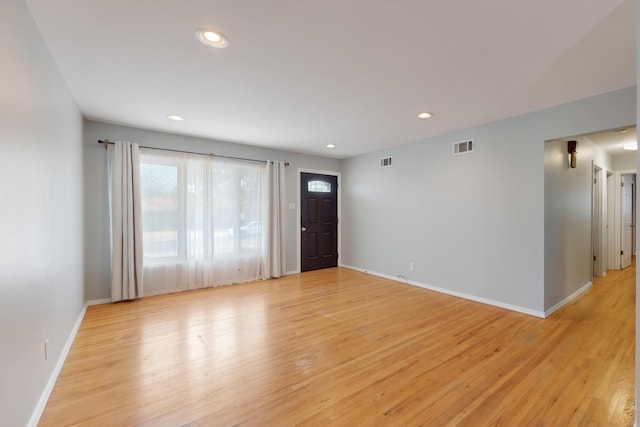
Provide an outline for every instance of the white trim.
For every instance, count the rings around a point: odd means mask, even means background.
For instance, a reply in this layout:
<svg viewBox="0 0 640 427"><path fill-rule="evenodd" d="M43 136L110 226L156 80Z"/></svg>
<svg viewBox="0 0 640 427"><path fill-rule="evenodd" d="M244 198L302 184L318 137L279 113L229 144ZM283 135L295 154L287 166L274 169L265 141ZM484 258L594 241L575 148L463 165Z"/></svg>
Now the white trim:
<svg viewBox="0 0 640 427"><path fill-rule="evenodd" d="M290 270L292 271L288 271L284 273L284 276L288 276L298 274L301 272L298 270Z"/></svg>
<svg viewBox="0 0 640 427"><path fill-rule="evenodd" d="M415 281L410 280L406 280L402 278L372 271L348 265L342 264L341 267L358 271L395 281L403 283L407 283L414 286L445 294L501 308L541 318L545 318L545 313L540 311L501 302L480 297L430 285Z"/></svg>
<svg viewBox="0 0 640 427"><path fill-rule="evenodd" d="M342 229L341 231L342 223L341 219L342 205L342 196L341 173L334 171L328 171L304 168L297 168L297 181L296 185L297 189L296 200L297 200L296 223L297 230L296 231L297 240L296 244L297 248L297 271L301 272L301 218L300 205L301 201L300 196L300 191L301 173L305 173L320 174L337 177L338 189L337 193L338 213L337 211L338 219L338 266L340 266L341 253Z"/></svg>
<svg viewBox="0 0 640 427"><path fill-rule="evenodd" d="M86 303L87 306L92 306L106 304L110 303L113 301L109 298L104 298L106 299L100 299L88 301Z"/></svg>
<svg viewBox="0 0 640 427"><path fill-rule="evenodd" d="M82 322L88 306L86 302L79 315L62 350L55 366L44 389L27 425L29 427L36 427L45 408L51 393L68 355L79 328Z"/></svg>
<svg viewBox="0 0 640 427"><path fill-rule="evenodd" d="M569 296L560 302L549 309L545 311L545 317L548 317L556 311L586 291L593 285L591 281L585 285Z"/></svg>

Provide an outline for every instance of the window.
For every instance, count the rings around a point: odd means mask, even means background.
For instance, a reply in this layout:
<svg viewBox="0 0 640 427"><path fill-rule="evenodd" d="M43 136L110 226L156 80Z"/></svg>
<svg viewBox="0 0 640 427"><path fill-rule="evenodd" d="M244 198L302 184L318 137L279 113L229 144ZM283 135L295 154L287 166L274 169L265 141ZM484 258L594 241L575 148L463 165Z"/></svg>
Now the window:
<svg viewBox="0 0 640 427"><path fill-rule="evenodd" d="M178 169L177 165L157 163L143 163L140 168L141 179L142 199L143 246L145 258L155 258L178 257Z"/></svg>
<svg viewBox="0 0 640 427"><path fill-rule="evenodd" d="M266 171L265 165L186 155L142 152L141 157L141 178L143 249L145 262L160 263L172 260L198 260L249 255L262 255L264 245L263 232L264 199L262 186Z"/></svg>
<svg viewBox="0 0 640 427"><path fill-rule="evenodd" d="M223 284L248 282L262 278L266 249L266 209L266 164L241 162L193 155L161 152L153 150L141 150L140 160L142 221L145 295L149 295Z"/></svg>
<svg viewBox="0 0 640 427"><path fill-rule="evenodd" d="M319 181L315 180L317 181L309 181L308 184L308 191L311 192L315 192L330 193L331 191L331 184L328 182L323 181Z"/></svg>
<svg viewBox="0 0 640 427"><path fill-rule="evenodd" d="M280 276L285 269L281 209L269 211L269 205L281 206L284 201L279 187L284 181L284 162L251 162L151 149L140 149L140 200L143 262L142 273L145 296L213 286L248 282Z"/></svg>

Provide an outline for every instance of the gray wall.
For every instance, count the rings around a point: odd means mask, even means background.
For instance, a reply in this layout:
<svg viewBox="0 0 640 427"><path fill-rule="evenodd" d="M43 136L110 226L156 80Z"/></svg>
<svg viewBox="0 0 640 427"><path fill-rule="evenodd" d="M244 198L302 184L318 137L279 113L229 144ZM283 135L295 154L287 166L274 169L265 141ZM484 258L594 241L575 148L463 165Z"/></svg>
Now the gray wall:
<svg viewBox="0 0 640 427"><path fill-rule="evenodd" d="M544 291L545 269L553 265L544 252L545 233L544 162L544 141L634 124L636 110L635 87L622 90L465 130L349 159L343 163L343 264L395 276L400 274L414 281L539 312L545 311ZM452 156L452 142L475 138L476 153L460 156ZM388 155L393 156L393 167L381 169L377 160ZM408 271L411 260L415 263L415 271Z"/></svg>
<svg viewBox="0 0 640 427"><path fill-rule="evenodd" d="M640 315L636 314L636 379L635 383L636 387L636 399L635 403L636 411L636 419L635 426L638 422L638 408L640 408L640 378L638 366L640 368L640 347L637 342L640 342ZM635 5L636 7L636 62L637 78L636 105L640 104L640 26L637 24L640 23L640 0L637 0ZM640 313L640 292L638 292L638 285L640 282L640 269L636 268L636 313ZM640 172L640 156L636 155L636 170ZM636 227L636 242L640 241L640 227ZM640 224L640 212L636 211L636 224ZM636 123L640 123L640 109L638 109L636 117Z"/></svg>
<svg viewBox="0 0 640 427"><path fill-rule="evenodd" d="M288 204L297 202L297 168L340 172L340 160L261 148L249 146L152 131L91 121L84 121L84 174L86 203L85 208L85 275L86 297L88 301L100 299L110 298L109 234L106 169L106 154L104 148L97 143L97 139L122 140L134 142L145 146L174 149L264 160L283 160L290 163L286 170L286 207L285 228L287 271L295 271L297 267L297 243L296 210L288 210Z"/></svg>
<svg viewBox="0 0 640 427"><path fill-rule="evenodd" d="M615 171L619 171L636 170L636 162L637 152L633 152L623 155L618 155L613 158L614 168Z"/></svg>
<svg viewBox="0 0 640 427"><path fill-rule="evenodd" d="M27 424L47 383L84 303L82 253L83 237L81 116L23 0L5 0L0 9L0 132L0 194L2 199L0 213L0 349L0 424L7 426L22 426ZM44 360L44 340L49 337L50 357Z"/></svg>
<svg viewBox="0 0 640 427"><path fill-rule="evenodd" d="M592 281L592 174L592 162L605 170L613 171L613 162L611 156L589 141L580 139L577 148L577 168L571 169L568 164L567 140L548 141L544 145L544 192L545 214L544 218L545 230L544 236L545 264L545 279L544 296L545 310L550 309Z"/></svg>

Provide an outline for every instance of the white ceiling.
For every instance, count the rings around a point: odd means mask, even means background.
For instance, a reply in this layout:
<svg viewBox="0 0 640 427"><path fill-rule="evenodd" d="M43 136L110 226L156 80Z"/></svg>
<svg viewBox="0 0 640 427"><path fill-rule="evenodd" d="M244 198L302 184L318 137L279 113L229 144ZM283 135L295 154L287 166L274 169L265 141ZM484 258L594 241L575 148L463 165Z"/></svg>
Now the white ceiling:
<svg viewBox="0 0 640 427"><path fill-rule="evenodd" d="M613 90L636 85L634 0L546 0L524 1L502 0L313 0L26 0L83 114L88 119L227 141L344 158L425 138ZM209 49L194 37L196 29L209 26L220 29L231 41L227 49ZM422 111L434 111L434 118L422 121L415 116ZM183 123L166 120L168 113L185 116ZM334 151L323 148L328 142L338 145Z"/></svg>
<svg viewBox="0 0 640 427"><path fill-rule="evenodd" d="M612 156L615 157L626 155L636 155L636 151L630 151L623 148L624 144L637 141L636 126L631 126L631 127L612 130L589 134L573 138L579 141L583 138L589 140L602 148Z"/></svg>

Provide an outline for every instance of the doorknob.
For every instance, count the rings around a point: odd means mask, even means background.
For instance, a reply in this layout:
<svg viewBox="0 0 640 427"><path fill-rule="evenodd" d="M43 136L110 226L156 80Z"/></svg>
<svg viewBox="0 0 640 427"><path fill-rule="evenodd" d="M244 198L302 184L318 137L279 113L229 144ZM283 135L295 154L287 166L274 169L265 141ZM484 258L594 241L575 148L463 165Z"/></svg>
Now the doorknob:
<svg viewBox="0 0 640 427"><path fill-rule="evenodd" d="M307 230L306 227L301 227L301 231L303 231L303 232Z"/></svg>

